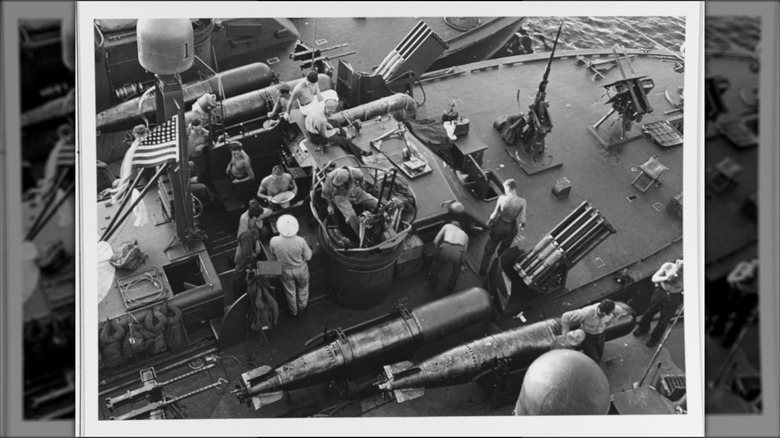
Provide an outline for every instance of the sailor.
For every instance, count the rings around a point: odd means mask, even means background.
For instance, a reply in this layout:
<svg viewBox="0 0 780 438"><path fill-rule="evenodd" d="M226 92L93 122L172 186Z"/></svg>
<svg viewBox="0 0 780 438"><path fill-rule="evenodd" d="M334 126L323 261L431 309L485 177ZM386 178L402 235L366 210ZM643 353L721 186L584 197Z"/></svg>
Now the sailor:
<svg viewBox="0 0 780 438"><path fill-rule="evenodd" d="M243 201L245 201L252 196L249 193L251 188L248 183L255 180L255 176L252 168L251 161L247 153L244 151L241 142L233 141L228 144L231 154L231 160L226 169L226 174L230 179L233 184L234 191L239 198Z"/></svg>
<svg viewBox="0 0 780 438"><path fill-rule="evenodd" d="M252 229L248 228L239 232L238 239L238 244L234 258L236 276L244 278L247 269L252 269L258 252L255 238ZM248 216L249 222L256 218L261 214L261 209L249 209Z"/></svg>
<svg viewBox="0 0 780 438"><path fill-rule="evenodd" d="M286 107L286 113L289 114L294 107L300 108L302 113L306 114L304 107L312 102L316 99L320 102L324 100L318 84L318 75L316 71L310 71L307 75L305 80L299 82L293 89Z"/></svg>
<svg viewBox="0 0 780 438"><path fill-rule="evenodd" d="M279 95L271 112L267 114L268 118L272 120L278 120L280 117L286 120L288 116L289 112L286 112L291 103L291 89L290 85L286 83L282 83L278 89Z"/></svg>
<svg viewBox="0 0 780 438"><path fill-rule="evenodd" d="M324 107L315 109L306 117L305 126L308 133L310 141L316 145L324 146L329 143L339 145L346 151L353 154L357 157L371 155L371 151L365 151L360 148L351 141L352 136L346 133L343 128L334 128L328 119L335 111L338 105L337 101L333 99L328 99L325 103Z"/></svg>
<svg viewBox="0 0 780 438"><path fill-rule="evenodd" d="M312 258L312 252L305 239L297 235L299 227L297 219L290 215L281 215L277 221L277 228L280 234L271 238L270 245L270 255L282 264L281 281L285 290L289 310L294 317L304 311L308 303L309 289L309 273L307 262Z"/></svg>
<svg viewBox="0 0 780 438"><path fill-rule="evenodd" d="M207 118L210 113L217 105L217 99L215 94L208 93L201 96L192 106L192 110L195 114L201 118Z"/></svg>
<svg viewBox="0 0 780 438"><path fill-rule="evenodd" d="M732 346L739 336L751 314L756 311L759 299L758 292L758 259L754 258L748 261L743 261L736 265L725 279L729 287L724 297L718 297L721 305L711 335L717 337L726 332L721 344L724 347L728 348ZM733 313L734 317L730 328L726 331L726 325Z"/></svg>
<svg viewBox="0 0 780 438"><path fill-rule="evenodd" d="M584 331L585 337L581 344L582 348L582 352L592 359L597 363L599 363L603 355L605 339L605 332L606 324L614 318L625 314L628 312L621 307L616 305L614 301L610 299L604 299L599 303L593 304L579 309L566 312L562 315L561 320L562 336L566 336L570 332L573 325L579 324L579 328Z"/></svg>
<svg viewBox="0 0 780 438"><path fill-rule="evenodd" d="M504 194L499 197L495 208L488 221L488 225L490 229L489 238L485 246L480 271L481 277L486 275L489 262L497 247L498 249L498 256L510 247L518 231L522 231L526 224L526 213L527 207L526 200L517 194L517 184L514 179L507 179L503 184Z"/></svg>
<svg viewBox="0 0 780 438"><path fill-rule="evenodd" d="M215 194L204 184L200 182L200 177L196 168L196 163L193 161L189 161L190 179L190 192L203 203L210 204L214 202L217 198Z"/></svg>
<svg viewBox="0 0 780 438"><path fill-rule="evenodd" d="M197 173L202 174L205 170L205 165L204 150L210 147L210 142L209 131L203 127L201 117L197 117L191 121L187 128L188 148L188 156L195 164Z"/></svg>
<svg viewBox="0 0 780 438"><path fill-rule="evenodd" d="M434 245L438 250L429 274L429 283L432 288L437 286L440 271L444 268L451 267L451 271L447 287L447 292L452 292L456 286L461 270L461 266L464 255L467 249L469 238L467 234L461 229L458 221L454 221L444 225L434 239Z"/></svg>
<svg viewBox="0 0 780 438"><path fill-rule="evenodd" d="M660 312L659 320L646 345L649 349L654 347L662 337L670 321L683 301L683 260L679 259L674 262L664 263L651 279L656 286L651 299L650 307L645 311L633 332L634 336L642 336L649 331L653 317Z"/></svg>
<svg viewBox="0 0 780 438"><path fill-rule="evenodd" d="M274 196L284 192L290 191L297 196L297 186L294 179L291 174L285 172L281 165L274 165L272 169L272 173L264 178L261 182L257 192L257 198L268 201L271 208L275 210L281 209L281 205L270 202Z"/></svg>
<svg viewBox="0 0 780 438"><path fill-rule="evenodd" d="M248 209L239 217L239 225L237 233L237 238L245 231L251 231L255 242L255 251L260 252L260 240L270 237L271 233L269 227L264 226L264 219L270 216L272 213L271 209L263 208L257 200L253 199L250 200ZM260 213L254 213L250 218L250 213L256 211Z"/></svg>
<svg viewBox="0 0 780 438"><path fill-rule="evenodd" d="M377 198L365 192L362 186L363 178L363 174L360 169L346 166L332 171L327 175L322 187L322 197L328 202L328 213L331 215L335 214L335 206L340 211L346 221L355 232L359 235L360 226L358 217L352 205L358 205L365 209L372 210L376 209L378 202Z"/></svg>

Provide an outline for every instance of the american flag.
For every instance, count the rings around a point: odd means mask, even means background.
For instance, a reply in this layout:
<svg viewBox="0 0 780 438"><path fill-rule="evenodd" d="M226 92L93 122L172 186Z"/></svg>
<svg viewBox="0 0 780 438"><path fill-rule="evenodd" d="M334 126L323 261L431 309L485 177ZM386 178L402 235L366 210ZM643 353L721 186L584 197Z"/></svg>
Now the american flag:
<svg viewBox="0 0 780 438"><path fill-rule="evenodd" d="M170 160L179 160L178 140L179 116L175 114L168 122L155 128L140 144L133 155L131 163L133 167L152 167L163 164Z"/></svg>
<svg viewBox="0 0 780 438"><path fill-rule="evenodd" d="M158 166L172 160L179 161L179 153L178 145L179 137L179 120L178 115L174 115L168 122L155 128L139 143L133 143L125 155L120 172L120 183L112 197L112 204L119 201L127 194L131 181L132 169L138 167L148 168Z"/></svg>
<svg viewBox="0 0 780 438"><path fill-rule="evenodd" d="M75 144L71 143L65 143L61 148L56 158L57 160L57 166L60 168L71 168L75 167L76 151Z"/></svg>

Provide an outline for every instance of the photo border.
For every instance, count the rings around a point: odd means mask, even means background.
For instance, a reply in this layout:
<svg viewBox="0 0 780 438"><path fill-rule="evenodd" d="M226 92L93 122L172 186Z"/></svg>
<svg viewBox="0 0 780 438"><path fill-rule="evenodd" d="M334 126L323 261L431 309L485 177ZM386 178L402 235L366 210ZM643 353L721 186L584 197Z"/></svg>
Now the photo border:
<svg viewBox="0 0 780 438"><path fill-rule="evenodd" d="M84 348L80 349L77 361L80 390L77 396L78 433L90 435L165 435L186 433L194 435L223 434L226 430L235 435L281 434L342 435L384 434L455 435L625 435L627 431L641 435L702 436L704 431L702 341L703 308L699 293L690 293L685 295L685 307L689 310L684 320L688 406L688 415L595 416L479 417L438 417L412 418L406 417L330 419L222 419L116 423L98 420L98 383L94 376L97 365L97 333L93 328L98 316L96 297L85 292L93 291L96 268L95 251L82 247L83 258L77 278L83 295L80 300ZM441 16L456 9L462 15L552 16L587 16L658 16L660 11L670 10L670 3L654 2L611 3L607 2L525 2L509 3L491 2L450 4L445 10L433 3L393 3L393 12L382 2L351 3L331 2L325 3L209 3L189 2L183 12L180 3L156 2L154 10L129 2L121 8L106 2L77 4L79 94L80 158L84 169L93 169L95 161L95 109L93 20L97 18L136 18L140 17L179 18L184 15L213 17L240 16L267 16L286 17L305 10L307 15L322 17L344 16L343 11L350 10L350 16L409 16L412 10L416 16ZM686 126L696 126L696 134L685 139L684 158L684 198L698 200L684 218L683 243L685 257L698 274L685 277L685 288L690 291L703 291L703 203L703 130L702 113L703 67L703 2L676 2L669 14L686 17L686 54L685 84L684 97L687 102L700 102L697 109L684 114ZM96 229L96 177L94 172L85 172L79 181L80 206L77 221L85 236L93 236Z"/></svg>

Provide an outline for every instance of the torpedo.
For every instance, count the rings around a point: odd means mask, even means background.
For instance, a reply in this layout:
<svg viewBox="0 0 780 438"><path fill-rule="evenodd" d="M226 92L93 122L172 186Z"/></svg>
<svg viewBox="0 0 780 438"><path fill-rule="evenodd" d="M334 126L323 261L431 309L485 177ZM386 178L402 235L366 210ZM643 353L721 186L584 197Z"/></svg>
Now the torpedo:
<svg viewBox="0 0 780 438"><path fill-rule="evenodd" d="M504 363L512 369L520 369L530 366L533 361L552 349L554 340L561 335L561 324L559 318L552 318L487 336L458 346L414 365L408 362L399 363L385 367L386 377L383 382L377 382L378 389L385 392L393 392L399 403L417 398L424 394L424 388L442 387L471 382L493 370L498 365ZM606 326L606 341L624 336L632 330L635 324L635 317L631 308L622 303L615 303L628 310L628 314L615 319Z"/></svg>
<svg viewBox="0 0 780 438"><path fill-rule="evenodd" d="M399 310L345 331L337 330L333 341L298 356L273 370L268 366L262 366L242 374L241 384L233 393L241 400L247 402L251 399L255 409L279 400L282 396L282 391L301 388L326 381L344 371L360 369L365 369L366 364L375 363L377 359L395 356L409 350L480 322L486 323L492 318L492 306L490 294L483 289L475 287L420 306L410 311L399 304Z"/></svg>

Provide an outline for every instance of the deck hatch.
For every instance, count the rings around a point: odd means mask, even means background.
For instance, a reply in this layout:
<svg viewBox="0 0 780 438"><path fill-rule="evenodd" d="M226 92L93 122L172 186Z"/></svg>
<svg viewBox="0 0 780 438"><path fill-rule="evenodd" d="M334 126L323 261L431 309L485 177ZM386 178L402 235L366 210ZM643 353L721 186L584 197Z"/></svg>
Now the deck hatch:
<svg viewBox="0 0 780 438"><path fill-rule="evenodd" d="M723 122L718 125L718 131L723 135L737 148L745 148L755 146L757 145L758 141L756 136L742 120L731 120L733 121Z"/></svg>
<svg viewBox="0 0 780 438"><path fill-rule="evenodd" d="M163 268L174 295L194 289L208 284L208 275L198 255L196 255L165 265Z"/></svg>
<svg viewBox="0 0 780 438"><path fill-rule="evenodd" d="M656 143L663 147L677 146L683 143L683 137L677 129L667 121L662 120L650 123L644 124L643 129Z"/></svg>

